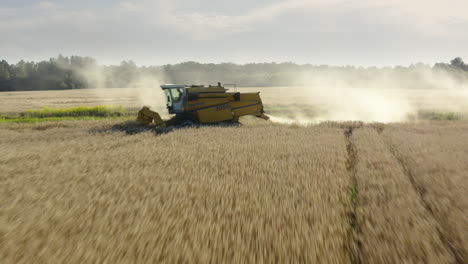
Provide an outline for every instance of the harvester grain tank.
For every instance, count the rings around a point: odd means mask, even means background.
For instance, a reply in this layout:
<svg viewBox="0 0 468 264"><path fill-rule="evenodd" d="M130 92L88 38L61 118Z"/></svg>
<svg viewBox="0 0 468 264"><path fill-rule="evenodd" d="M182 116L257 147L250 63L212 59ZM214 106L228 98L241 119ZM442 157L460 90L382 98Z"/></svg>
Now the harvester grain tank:
<svg viewBox="0 0 468 264"><path fill-rule="evenodd" d="M223 122L230 123L236 123L241 116L251 115L268 121L269 117L265 115L262 102L259 93L251 93L229 92L219 82L217 86L191 85L192 86L174 84L166 85L162 85L161 87L165 94L167 99L167 109L170 114L176 115L165 123L157 112L152 111L146 106L142 108L138 114L137 121L146 125L153 124L160 126L191 126L201 124L219 123Z"/></svg>

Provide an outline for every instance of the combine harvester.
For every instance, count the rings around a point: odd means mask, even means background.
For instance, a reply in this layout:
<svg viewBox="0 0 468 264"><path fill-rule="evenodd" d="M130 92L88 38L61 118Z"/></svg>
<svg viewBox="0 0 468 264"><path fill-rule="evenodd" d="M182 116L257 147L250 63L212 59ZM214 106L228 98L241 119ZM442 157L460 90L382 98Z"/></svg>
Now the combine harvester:
<svg viewBox="0 0 468 264"><path fill-rule="evenodd" d="M167 109L170 114L176 115L167 121L163 121L158 113L145 106L139 111L137 121L143 124L148 125L153 124L159 127L166 127L173 126L184 127L197 126L201 124L230 123L236 124L241 116L252 115L265 120L270 118L264 114L263 105L259 93L249 93L229 92L219 82L217 86L213 86L193 85L189 86L183 85L163 85L161 86L167 98Z"/></svg>

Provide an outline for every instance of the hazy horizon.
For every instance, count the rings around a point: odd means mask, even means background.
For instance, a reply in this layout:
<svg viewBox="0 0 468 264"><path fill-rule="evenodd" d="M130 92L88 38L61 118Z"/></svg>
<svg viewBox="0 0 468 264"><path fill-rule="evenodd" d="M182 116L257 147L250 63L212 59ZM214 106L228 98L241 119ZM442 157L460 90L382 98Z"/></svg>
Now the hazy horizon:
<svg viewBox="0 0 468 264"><path fill-rule="evenodd" d="M60 55L66 58L70 58L73 56L84 58L90 58L95 59L98 65L105 66L115 66L119 65L123 62L133 62L138 67L157 67L169 65L176 65L184 63L189 63L191 62L203 64L214 64L218 65L223 64L228 64L232 63L241 66L249 64L294 64L300 66L308 66L308 65L316 67L324 66L329 67L336 67L375 68L382 69L387 68L402 67L407 68L413 66L422 65L432 67L438 63L450 63L453 59L458 58L465 60L465 58L458 56L450 58L445 61L424 62L418 61L410 62L406 64L377 65L369 64L371 65L351 64L332 64L309 62L300 63L293 61L247 61L243 62L223 61L215 62L208 61L186 60L176 61L159 64L142 64L132 59L126 59L124 58L120 60L116 58L116 60L109 63L105 63L97 58L83 54L58 54L53 56L35 59L19 58L15 60L9 60L4 57L0 57L0 60L5 60L12 65L19 63L21 61L37 63L43 61L47 61L58 58Z"/></svg>
<svg viewBox="0 0 468 264"><path fill-rule="evenodd" d="M161 65L192 61L207 63L231 62L241 64L253 62L291 62L299 64L326 65L384 66L408 65L418 63L433 64L437 62L447 62L456 57L468 57L468 34L462 34L468 31L468 2L460 0L434 1L417 0L409 2L401 0L383 0L378 2L367 0L263 0L253 2L245 0L236 1L140 0L70 1L2 0L0 7L0 34L7 36L0 44L0 57L14 63L20 60L35 61L46 60L59 54L89 56L106 65L117 64L124 60L132 60L138 65Z"/></svg>

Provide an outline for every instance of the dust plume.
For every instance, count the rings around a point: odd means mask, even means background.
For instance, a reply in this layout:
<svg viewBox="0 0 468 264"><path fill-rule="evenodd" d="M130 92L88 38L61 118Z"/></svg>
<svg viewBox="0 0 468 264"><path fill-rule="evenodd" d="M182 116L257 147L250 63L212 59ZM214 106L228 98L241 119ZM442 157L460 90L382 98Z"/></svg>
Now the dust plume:
<svg viewBox="0 0 468 264"><path fill-rule="evenodd" d="M102 67L89 67L82 70L80 73L86 79L93 91L98 100L103 102L108 105L119 105L134 109L139 109L143 106L148 106L152 109L159 112L163 117L166 113L166 99L164 93L160 88L160 85L164 83L163 79L166 79L162 73L158 74L143 71L139 71L124 77L124 82L114 82L113 78L118 77L119 75Z"/></svg>
<svg viewBox="0 0 468 264"><path fill-rule="evenodd" d="M373 73L369 72L365 75L354 74L349 71L327 71L308 73L303 73L292 81L296 86L292 87L274 88L266 94L264 101L273 122L284 123L310 124L326 121L396 122L417 121L423 118L424 113L453 112L464 116L468 111L468 76L454 76L444 71L436 71L422 67L413 69L413 74L396 74L392 71L377 70Z"/></svg>
<svg viewBox="0 0 468 264"><path fill-rule="evenodd" d="M218 81L238 84L240 92L260 92L267 113L273 122L282 123L310 124L327 121L402 122L439 118L439 113L455 113L461 116L468 116L468 76L465 72L450 68L438 68L425 65L418 65L406 67L382 68L330 67L322 66L304 70L275 72L264 75L260 70L242 74L231 72L227 75L211 70L199 70L196 63L187 63L182 70L170 72L153 68L139 68L131 63L123 63L119 66L113 67L92 66L81 70L80 75L85 78L99 100L107 104L120 105L134 109L140 108L145 105L167 117L166 99L160 85L171 81L188 84L195 83L199 80ZM249 78L256 78L262 76L278 83L271 83L271 87L258 87L242 88L242 81L248 82ZM279 83L288 83L286 87L275 87Z"/></svg>

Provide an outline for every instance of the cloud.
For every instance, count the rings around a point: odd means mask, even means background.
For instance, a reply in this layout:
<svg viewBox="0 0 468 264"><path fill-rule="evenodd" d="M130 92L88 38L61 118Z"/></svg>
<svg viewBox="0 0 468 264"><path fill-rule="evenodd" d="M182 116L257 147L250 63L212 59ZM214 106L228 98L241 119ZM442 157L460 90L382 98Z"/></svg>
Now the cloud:
<svg viewBox="0 0 468 264"><path fill-rule="evenodd" d="M451 26L454 21L461 23L468 22L468 15L465 10L468 10L468 1L464 0L447 0L443 1L433 0L414 0L410 1L402 0L381 0L377 1L369 0L358 1L356 6L360 8L365 8L381 16L382 22L392 23L401 27L403 29L411 30L416 33L435 36L455 36L459 32L453 32Z"/></svg>
<svg viewBox="0 0 468 264"><path fill-rule="evenodd" d="M302 63L314 59L330 63L332 55L342 61L365 57L378 61L382 51L392 50L407 61L425 54L437 53L431 59L437 56L464 56L460 53L464 48L460 43L468 41L468 35L462 33L468 31L468 16L464 13L468 8L467 0L411 0L260 0L256 1L200 0L194 2L190 0L111 0L96 2L89 0L79 2L50 0L37 2L33 5L7 4L0 7L0 33L10 35L8 46L16 45L22 50L48 50L50 54L61 52L88 55L101 54L101 50L92 51L93 44L108 52L113 51L116 56L159 52L172 60L174 53L178 56L177 60L217 58L221 55L226 56L221 60L253 60L293 60L302 59ZM0 42L0 49L5 50L6 44Z"/></svg>
<svg viewBox="0 0 468 264"><path fill-rule="evenodd" d="M40 8L45 9L57 9L59 6L55 3L48 1L40 1L42 2L38 2L40 3L38 4Z"/></svg>
<svg viewBox="0 0 468 264"><path fill-rule="evenodd" d="M290 13L301 11L314 10L327 8L335 6L344 0L330 0L324 1L320 0L316 1L298 0L287 0L281 2L275 3L259 8L254 9L247 13L248 14L238 16L238 21L242 22L246 22L267 21L278 17L285 14ZM333 12L333 10L329 10L329 12Z"/></svg>
<svg viewBox="0 0 468 264"><path fill-rule="evenodd" d="M402 27L401 30L410 29L416 32L433 35L445 35L459 32L451 32L450 27L453 23L462 24L468 22L468 15L465 10L468 10L468 1L464 0L448 0L444 1L432 0L381 0L377 1L373 0L287 0L280 2L252 10L246 14L235 17L234 21L241 23L252 23L272 20L286 14L294 15L299 13L304 16L316 14L334 15L339 14L346 18L351 13L357 10L365 11L373 19L375 24L391 24ZM330 21L323 21L325 24Z"/></svg>
<svg viewBox="0 0 468 264"><path fill-rule="evenodd" d="M338 13L344 18L357 10L364 11L376 26L383 25L391 25L420 34L445 36L444 35L457 34L450 29L451 24L455 21L462 24L468 20L465 10L468 10L468 2L464 0L448 0L444 1L426 0L381 0L377 1L371 0L283 0L252 9L238 14L215 12L205 12L201 9L194 11L185 11L180 1L175 0L170 2L158 0L152 1L148 0L122 1L119 6L121 10L132 14L136 14L146 23L166 28L196 38L241 33L248 31L253 31L260 25L282 18L288 24L287 20L291 17L301 16L305 17L317 15L324 17L329 16L332 20ZM335 24L331 21L320 21L324 24ZM351 25L357 21L349 21ZM366 20L366 16L360 19Z"/></svg>
<svg viewBox="0 0 468 264"><path fill-rule="evenodd" d="M267 4L239 13L207 11L202 8L187 10L181 0L128 0L114 3L112 7L104 9L91 8L85 9L74 9L64 4L60 6L53 1L42 1L38 3L37 10L17 10L18 16L2 22L0 29L4 31L9 27L13 29L25 28L36 28L41 25L62 23L71 24L90 25L89 21L84 20L114 22L125 21L156 28L196 39L211 39L216 37L243 33L257 30L267 23L282 21L285 27L298 28L291 24L295 18L300 17L313 19L315 15L323 18L320 24L324 26L338 27L342 25L332 20L339 15L341 20L349 19L349 26L360 23L348 15L358 10L363 11L368 17L360 17L361 22L374 24L369 26L376 27L380 25L397 27L401 30L418 34L438 36L454 36L459 35L459 27L463 27L468 21L468 17L465 12L468 8L468 2L464 0L447 0L443 2L432 0L381 0L377 1L371 0L284 0ZM0 9L0 14L7 12L11 14L11 9ZM326 20L327 16L331 19Z"/></svg>
<svg viewBox="0 0 468 264"><path fill-rule="evenodd" d="M128 1L123 1L125 2L121 2L118 4L118 8L124 11L132 12L136 12L140 11L140 9L138 5L136 3Z"/></svg>
<svg viewBox="0 0 468 264"><path fill-rule="evenodd" d="M240 32L248 30L245 26L234 22L235 18L229 15L211 12L194 11L190 12L181 11L177 1L172 2L156 0L157 1L142 0L138 1L126 1L120 2L117 9L123 16L128 15L138 20L144 24L189 36L195 38L205 38L220 32Z"/></svg>
<svg viewBox="0 0 468 264"><path fill-rule="evenodd" d="M21 7L5 9L9 17L2 20L0 17L0 33L9 33L13 32L18 33L41 30L47 30L66 26L87 28L85 27L90 27L98 20L107 18L105 14L99 14L98 10L80 9L78 10L59 5L48 1L41 1L37 5L26 7ZM2 12L0 8L0 15Z"/></svg>
<svg viewBox="0 0 468 264"><path fill-rule="evenodd" d="M176 0L167 5L168 1L160 1L138 0L136 1L124 1L119 4L120 11L125 11L131 14L137 14L151 24L158 25L170 26L184 34L192 32L192 33L199 34L204 32L228 30L231 32L242 32L248 30L253 23L269 20L288 12L300 9L329 5L340 0L330 0L326 2L318 1L305 1L303 0L285 1L268 5L263 7L254 9L244 14L229 14L212 12L194 11L188 12L181 11L181 6L177 4Z"/></svg>

